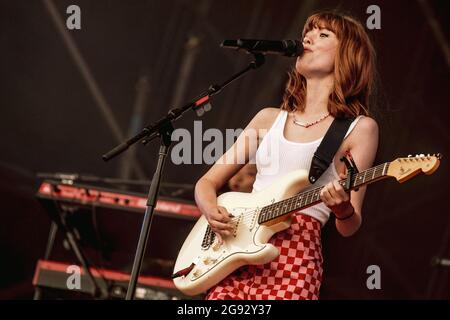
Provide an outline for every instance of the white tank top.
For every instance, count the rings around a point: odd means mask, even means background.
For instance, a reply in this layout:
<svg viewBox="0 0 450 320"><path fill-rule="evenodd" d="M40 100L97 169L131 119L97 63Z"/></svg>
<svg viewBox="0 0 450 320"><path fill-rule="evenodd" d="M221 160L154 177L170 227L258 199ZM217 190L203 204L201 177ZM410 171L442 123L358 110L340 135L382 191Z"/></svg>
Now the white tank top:
<svg viewBox="0 0 450 320"><path fill-rule="evenodd" d="M257 150L255 158L256 159L257 173L252 192L257 192L272 184L276 179L285 175L292 171L299 169L303 169L309 172L312 159L316 150L323 138L307 143L300 143L287 140L284 136L284 128L288 113L287 111L281 110L272 126L262 140ZM322 226L328 221L331 210L322 202L318 204L302 210L303 213L312 217L321 222ZM335 167L335 158L329 167L314 184L303 190L308 190L323 185L336 179L340 179ZM362 116L358 116L351 124L346 134L344 139L348 136Z"/></svg>

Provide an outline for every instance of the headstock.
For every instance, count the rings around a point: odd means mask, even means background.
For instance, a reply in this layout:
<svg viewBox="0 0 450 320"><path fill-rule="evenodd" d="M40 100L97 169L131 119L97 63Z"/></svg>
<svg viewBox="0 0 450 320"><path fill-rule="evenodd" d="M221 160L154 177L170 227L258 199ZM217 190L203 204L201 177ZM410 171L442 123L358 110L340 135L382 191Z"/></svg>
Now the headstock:
<svg viewBox="0 0 450 320"><path fill-rule="evenodd" d="M386 175L394 177L401 183L408 180L418 174L422 172L428 175L430 175L436 171L439 166L442 156L439 154L427 155L421 154L414 157L410 155L406 158L398 158L390 163L389 167L387 171Z"/></svg>

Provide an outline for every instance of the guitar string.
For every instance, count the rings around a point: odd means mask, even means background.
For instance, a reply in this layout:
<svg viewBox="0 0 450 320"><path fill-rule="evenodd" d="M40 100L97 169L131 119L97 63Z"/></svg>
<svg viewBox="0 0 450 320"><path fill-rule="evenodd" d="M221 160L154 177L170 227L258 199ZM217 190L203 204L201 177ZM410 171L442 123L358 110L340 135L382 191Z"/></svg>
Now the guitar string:
<svg viewBox="0 0 450 320"><path fill-rule="evenodd" d="M238 216L231 219L230 222L238 222L240 218L241 219L245 219L249 217L250 217L254 218L250 215L254 215L256 213L257 209L255 209L248 212L246 212ZM371 174L372 174L378 169L385 165L386 164L381 164L379 165L371 168L361 172L353 174L352 176L352 180L356 179L356 178L358 174L362 174L366 175L370 173ZM302 193L300 193L296 195L281 201L262 207L260 211L267 207L279 205L279 203L284 202L290 201L294 198L300 195ZM313 194L318 191L322 189L324 185L323 186L312 189L305 192L305 196L309 196L309 194ZM346 181L346 179L344 179L339 181L340 183ZM296 209L292 210L293 211Z"/></svg>
<svg viewBox="0 0 450 320"><path fill-rule="evenodd" d="M257 210L258 209L253 210L249 211L231 219L229 222L236 223L233 228L233 233L237 229L239 220L242 219L247 225L248 221L248 218L252 218L251 219L252 224L255 218L254 216ZM385 163L379 165L366 170L362 172L354 173L351 178L354 182L358 174L364 174L365 177L368 174L374 174L375 171L385 165ZM273 204L268 205L261 208L260 213L264 208L268 208L272 206L274 207L278 204L285 201L293 201L291 200L303 193L299 193L291 197ZM307 197L311 194L320 190L325 186L323 184L322 186L309 190L305 192L305 196ZM339 183L347 181L344 179L339 181ZM380 176L384 175L383 174L383 169ZM211 227L208 225L209 229ZM290 211L291 212L295 210ZM259 221L259 216L258 219Z"/></svg>

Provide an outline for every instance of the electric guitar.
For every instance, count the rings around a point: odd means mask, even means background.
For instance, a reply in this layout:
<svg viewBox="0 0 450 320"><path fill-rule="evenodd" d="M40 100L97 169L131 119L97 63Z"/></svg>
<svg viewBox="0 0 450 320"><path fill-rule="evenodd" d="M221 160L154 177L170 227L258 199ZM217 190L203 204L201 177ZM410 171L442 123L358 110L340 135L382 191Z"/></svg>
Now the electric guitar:
<svg viewBox="0 0 450 320"><path fill-rule="evenodd" d="M226 208L233 216L234 232L229 236L225 236L221 245L210 227L204 215L201 216L186 239L179 253L174 268L174 284L183 293L189 295L196 295L207 290L241 266L251 264L256 265L268 263L279 255L278 249L271 244L267 243L274 234L290 227L292 213L314 205L320 202L320 192L323 186L302 192L300 191L310 185L307 170L297 170L279 179L270 186L258 192L252 193L228 192L221 195L217 198L217 204ZM347 191L354 190L362 186L390 177L396 178L398 182L402 183L422 172L429 175L436 171L440 164L441 155L419 155L414 157L400 158L351 175L348 179L338 181Z"/></svg>

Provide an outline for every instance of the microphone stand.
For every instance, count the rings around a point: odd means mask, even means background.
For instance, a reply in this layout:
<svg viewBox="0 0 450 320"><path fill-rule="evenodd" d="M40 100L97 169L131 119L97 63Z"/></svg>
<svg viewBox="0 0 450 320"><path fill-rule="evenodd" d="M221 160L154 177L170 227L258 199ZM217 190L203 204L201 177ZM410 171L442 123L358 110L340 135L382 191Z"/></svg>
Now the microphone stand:
<svg viewBox="0 0 450 320"><path fill-rule="evenodd" d="M131 300L135 298L136 285L141 268L144 254L147 244L153 216L153 212L156 205L160 184L162 172L168 151L171 145L171 135L174 129L172 122L178 118L189 109L196 111L197 115L201 116L206 112L211 110L210 97L219 93L225 87L248 72L257 68L264 64L265 60L264 56L260 53L252 53L255 59L246 68L232 76L220 85L216 84L212 85L204 92L182 107L169 110L168 114L156 122L148 126L144 127L140 133L117 146L102 156L103 160L107 161L123 152L140 140L144 145L159 136L160 140L159 157L153 178L150 185L144 218L136 251L130 280L125 300Z"/></svg>

